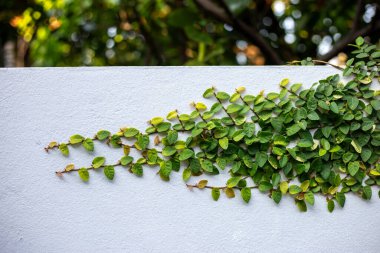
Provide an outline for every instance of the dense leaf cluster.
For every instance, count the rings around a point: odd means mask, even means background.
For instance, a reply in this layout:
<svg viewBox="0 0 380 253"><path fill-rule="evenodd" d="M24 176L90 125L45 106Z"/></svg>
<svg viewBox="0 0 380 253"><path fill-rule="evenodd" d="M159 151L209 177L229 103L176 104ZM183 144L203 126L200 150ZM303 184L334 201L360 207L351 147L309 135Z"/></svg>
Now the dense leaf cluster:
<svg viewBox="0 0 380 253"><path fill-rule="evenodd" d="M284 194L294 197L296 204L301 211L307 211L307 205L314 205L314 194L320 194L326 196L328 211L333 212L335 205L344 206L346 193L352 192L367 200L372 198L372 188L380 186L380 108L379 91L371 89L372 80L380 77L378 72L380 61L379 50L363 43L362 39L358 37L354 53L355 57L349 60L344 75L353 77L346 83L341 81L339 75L330 76L317 82L307 89L302 89L302 84L298 83L291 84L287 78L280 82L280 92L261 93L257 95L245 94L245 87L240 87L232 94L217 90L213 87L206 90L202 97L214 100L214 104L209 108L201 102L192 104L194 110L188 114L179 114L176 110L169 113L166 118L156 117L150 120L150 126L143 132L131 127L125 128L114 134L102 129L92 138L86 138L80 135L72 135L67 143L50 143L46 150L57 148L65 155L69 154L68 145L81 145L88 151L94 151L94 141L105 142L114 148L123 148L124 156L114 164L106 164L105 157L96 157L90 167L77 168L71 163L62 171L56 173L60 174L78 171L80 177L85 181L89 181L89 171L102 168L106 177L113 180L116 166L126 167L137 176L143 176L144 166L159 166L158 173L163 180L168 181L172 172L178 172L183 167L182 175L185 182L203 174L218 175L221 170L229 170L230 177L224 186L210 186L207 180L201 180L195 185L186 185L191 188L209 188L213 199L218 200L222 192L229 198L233 198L238 191L247 204L251 198L251 190L257 188L259 192L267 193L278 204ZM137 150L142 155L136 159L129 154L132 148Z"/></svg>

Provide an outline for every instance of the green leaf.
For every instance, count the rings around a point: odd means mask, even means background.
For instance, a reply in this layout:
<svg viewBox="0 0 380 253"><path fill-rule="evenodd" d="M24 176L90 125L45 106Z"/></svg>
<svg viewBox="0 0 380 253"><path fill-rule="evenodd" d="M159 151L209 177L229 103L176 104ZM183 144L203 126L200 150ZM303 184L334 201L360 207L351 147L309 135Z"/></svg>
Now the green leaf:
<svg viewBox="0 0 380 253"><path fill-rule="evenodd" d="M376 51L378 52L373 52L371 55L372 58L380 58L380 51Z"/></svg>
<svg viewBox="0 0 380 253"><path fill-rule="evenodd" d="M300 193L302 190L299 186L295 185L291 185L289 188L289 193L293 195L296 194Z"/></svg>
<svg viewBox="0 0 380 253"><path fill-rule="evenodd" d="M124 132L124 136L127 138L133 137L137 135L139 132L140 131L135 128L127 128Z"/></svg>
<svg viewBox="0 0 380 253"><path fill-rule="evenodd" d="M201 166L204 171L211 173L213 172L213 165L211 161L206 159L202 159L201 162Z"/></svg>
<svg viewBox="0 0 380 253"><path fill-rule="evenodd" d="M148 147L149 143L149 136L144 134L140 134L137 136L137 140L135 144L136 148L140 150L144 150Z"/></svg>
<svg viewBox="0 0 380 253"><path fill-rule="evenodd" d="M308 119L315 121L320 119L319 115L314 111L310 112L307 116Z"/></svg>
<svg viewBox="0 0 380 253"><path fill-rule="evenodd" d="M259 188L258 186L259 191L264 192L271 190L273 187L273 186L270 182L266 181L261 181L259 184Z"/></svg>
<svg viewBox="0 0 380 253"><path fill-rule="evenodd" d="M351 176L355 176L356 174L359 170L359 162L357 161L353 162L349 162L348 167L348 171Z"/></svg>
<svg viewBox="0 0 380 253"><path fill-rule="evenodd" d="M241 178L242 177L233 177L228 180L226 185L228 186L226 187L232 188L236 186L239 182Z"/></svg>
<svg viewBox="0 0 380 253"><path fill-rule="evenodd" d="M330 213L333 212L334 208L335 208L335 204L333 200L331 198L329 201L328 199L327 206L328 210Z"/></svg>
<svg viewBox="0 0 380 253"><path fill-rule="evenodd" d="M135 173L135 175L140 177L143 176L143 171L142 164L138 163L134 163L136 164L133 164L131 170L134 175Z"/></svg>
<svg viewBox="0 0 380 253"><path fill-rule="evenodd" d="M122 157L120 161L121 165L125 166L129 164L133 161L133 157L129 156L125 156L123 157Z"/></svg>
<svg viewBox="0 0 380 253"><path fill-rule="evenodd" d="M261 144L262 143L267 143L272 139L273 135L273 133L269 131L260 131L257 136Z"/></svg>
<svg viewBox="0 0 380 253"><path fill-rule="evenodd" d="M170 129L171 125L171 123L169 122L163 122L161 123L160 123L156 126L157 132L161 133L164 132L168 131Z"/></svg>
<svg viewBox="0 0 380 253"><path fill-rule="evenodd" d="M345 203L346 198L344 193L340 192L337 192L335 196L336 199L338 204L339 204L339 206L343 208Z"/></svg>
<svg viewBox="0 0 380 253"><path fill-rule="evenodd" d="M173 165L171 161L169 160L167 161L165 161L161 162L160 167L159 173L162 180L163 179L164 181L168 181L173 168Z"/></svg>
<svg viewBox="0 0 380 253"><path fill-rule="evenodd" d="M257 163L259 167L263 167L267 161L268 159L268 155L264 152L258 152L257 154L256 152L256 156L255 158Z"/></svg>
<svg viewBox="0 0 380 253"><path fill-rule="evenodd" d="M334 102L333 101L330 105L330 110L335 113L338 114L339 113L339 109L337 104Z"/></svg>
<svg viewBox="0 0 380 253"><path fill-rule="evenodd" d="M366 162L369 160L372 154L372 150L368 148L363 148L362 151L362 153L360 154L363 161Z"/></svg>
<svg viewBox="0 0 380 253"><path fill-rule="evenodd" d="M166 157L174 155L177 151L175 147L173 146L167 146L163 148L162 153L163 156L168 156Z"/></svg>
<svg viewBox="0 0 380 253"><path fill-rule="evenodd" d="M185 149L180 153L179 158L179 160L182 161L186 160L190 158L194 155L194 152L190 149Z"/></svg>
<svg viewBox="0 0 380 253"><path fill-rule="evenodd" d="M355 110L357 107L359 103L359 102L358 98L357 98L353 96L349 96L347 99L347 101L348 105L351 110Z"/></svg>
<svg viewBox="0 0 380 253"><path fill-rule="evenodd" d="M212 97L214 93L214 88L209 88L203 93L203 97L206 98Z"/></svg>
<svg viewBox="0 0 380 253"><path fill-rule="evenodd" d="M276 118L271 118L271 124L276 131L280 132L282 129L284 120L278 117Z"/></svg>
<svg viewBox="0 0 380 253"><path fill-rule="evenodd" d="M227 113L231 113L229 114L239 112L243 107L242 105L238 104L231 104L229 105L228 105L227 109Z"/></svg>
<svg viewBox="0 0 380 253"><path fill-rule="evenodd" d="M106 177L110 180L113 180L115 172L114 167L112 166L105 166L104 169L104 173Z"/></svg>
<svg viewBox="0 0 380 253"><path fill-rule="evenodd" d="M307 207L305 201L301 200L296 200L296 204L298 208L301 212L305 212L307 211Z"/></svg>
<svg viewBox="0 0 380 253"><path fill-rule="evenodd" d="M95 157L92 162L92 167L96 169L101 167L105 162L105 157Z"/></svg>
<svg viewBox="0 0 380 253"><path fill-rule="evenodd" d="M62 142L59 146L59 149L64 156L68 156L69 154L69 150L67 144L63 143Z"/></svg>
<svg viewBox="0 0 380 253"><path fill-rule="evenodd" d="M365 58L369 56L367 53L360 53L356 55L356 58L363 59L361 58Z"/></svg>
<svg viewBox="0 0 380 253"><path fill-rule="evenodd" d="M367 119L363 119L362 128L363 131L367 131L373 129L374 125L375 127L375 122L371 120Z"/></svg>
<svg viewBox="0 0 380 253"><path fill-rule="evenodd" d="M326 126L328 127L324 127L321 129L322 133L325 137L325 138L329 138L332 130L334 128L330 126Z"/></svg>
<svg viewBox="0 0 380 253"><path fill-rule="evenodd" d="M291 136L297 133L301 130L300 126L297 124L296 124L292 125L293 126L287 128L286 132L287 136Z"/></svg>
<svg viewBox="0 0 380 253"><path fill-rule="evenodd" d="M98 140L102 141L108 138L111 134L109 131L105 130L101 130L97 132L96 136Z"/></svg>
<svg viewBox="0 0 380 253"><path fill-rule="evenodd" d="M215 201L219 201L218 200L220 196L220 189L218 188L212 188L211 192L213 200Z"/></svg>
<svg viewBox="0 0 380 253"><path fill-rule="evenodd" d="M369 200L371 199L372 195L372 190L370 186L364 186L363 189L363 198Z"/></svg>
<svg viewBox="0 0 380 253"><path fill-rule="evenodd" d="M217 92L216 97L217 98L222 101L227 100L229 100L230 97L229 94L228 94L225 92Z"/></svg>
<svg viewBox="0 0 380 253"><path fill-rule="evenodd" d="M310 191L308 193L307 191L304 195L305 201L311 205L314 205L315 200L314 197L314 193Z"/></svg>
<svg viewBox="0 0 380 253"><path fill-rule="evenodd" d="M71 136L69 141L71 145L72 144L76 144L81 143L84 139L84 137L78 134L73 135Z"/></svg>
<svg viewBox="0 0 380 253"><path fill-rule="evenodd" d="M178 132L174 130L170 130L172 131L168 131L167 138L166 136L169 145L172 145L177 141L178 137Z"/></svg>
<svg viewBox="0 0 380 253"><path fill-rule="evenodd" d="M82 144L84 148L88 151L94 151L94 143L92 139L90 138L86 138L83 142Z"/></svg>
<svg viewBox="0 0 380 253"><path fill-rule="evenodd" d="M82 168L78 170L78 173L80 177L84 182L88 182L89 178L89 173L87 169L86 168Z"/></svg>
<svg viewBox="0 0 380 253"><path fill-rule="evenodd" d="M331 148L330 144L326 139L322 138L321 140L321 144L323 148L323 149L328 150L330 150L330 146Z"/></svg>
<svg viewBox="0 0 380 253"><path fill-rule="evenodd" d="M189 168L187 168L184 170L183 171L182 177L184 182L186 182L190 179L191 175L191 169Z"/></svg>
<svg viewBox="0 0 380 253"><path fill-rule="evenodd" d="M245 187L241 189L241 196L243 200L247 203L249 203L249 202L251 198L251 189L246 187Z"/></svg>
<svg viewBox="0 0 380 253"><path fill-rule="evenodd" d="M364 44L364 40L363 37L359 36L360 37L357 37L355 41L356 45L360 46Z"/></svg>
<svg viewBox="0 0 380 253"><path fill-rule="evenodd" d="M271 195L271 197L276 204L279 204L282 198L282 193L279 191L273 191Z"/></svg>
<svg viewBox="0 0 380 253"><path fill-rule="evenodd" d="M222 149L226 150L228 148L229 142L228 138L226 137L222 137L224 138L219 139L219 144Z"/></svg>
<svg viewBox="0 0 380 253"><path fill-rule="evenodd" d="M373 108L378 111L380 110L380 100L372 100L370 103Z"/></svg>
<svg viewBox="0 0 380 253"><path fill-rule="evenodd" d="M291 89L291 91L295 93L296 92L301 88L302 84L300 83L295 83L297 84L293 84L290 89Z"/></svg>
<svg viewBox="0 0 380 253"><path fill-rule="evenodd" d="M362 147L358 144L356 140L352 140L351 143L351 144L354 148L357 153L361 153L362 151Z"/></svg>

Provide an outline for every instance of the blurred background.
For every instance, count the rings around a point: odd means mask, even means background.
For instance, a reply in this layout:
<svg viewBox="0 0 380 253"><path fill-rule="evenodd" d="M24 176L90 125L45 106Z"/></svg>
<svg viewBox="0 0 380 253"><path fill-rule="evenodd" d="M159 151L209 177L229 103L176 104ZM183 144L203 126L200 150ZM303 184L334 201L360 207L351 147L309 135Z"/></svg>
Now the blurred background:
<svg viewBox="0 0 380 253"><path fill-rule="evenodd" d="M285 64L290 61L310 57L326 61L333 59L339 64L344 64L350 49L347 45L360 35L372 43L379 43L380 31L380 4L378 0L256 0L90 0L0 0L0 67L52 66L102 66L125 65L270 65Z"/></svg>

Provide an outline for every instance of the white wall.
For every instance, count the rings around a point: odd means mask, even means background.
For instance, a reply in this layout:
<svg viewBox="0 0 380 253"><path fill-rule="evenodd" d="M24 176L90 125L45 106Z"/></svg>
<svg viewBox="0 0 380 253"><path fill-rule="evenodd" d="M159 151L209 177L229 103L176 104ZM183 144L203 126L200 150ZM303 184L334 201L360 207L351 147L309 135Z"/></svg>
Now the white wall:
<svg viewBox="0 0 380 253"><path fill-rule="evenodd" d="M254 192L249 205L244 204L240 198L229 200L223 196L217 203L212 200L209 191L189 190L184 186L179 173L175 173L168 184L160 180L155 169L145 168L144 178L137 178L119 167L113 182L109 182L101 172L92 173L89 184L82 183L77 174L66 175L61 179L55 176L54 171L73 161L78 166L90 164L93 156L106 155L109 162L116 161L121 155L120 150L112 150L101 144L97 145L94 154L89 155L81 148L73 150L69 158L64 158L57 152L45 153L42 148L52 140L63 141L75 133L91 136L102 128L114 131L123 126L135 126L145 130L147 120L154 116L163 115L174 109L184 112L190 112L189 102L202 100L202 92L212 85L229 92L244 84L252 95L264 89L269 92L276 89L278 83L284 78L310 85L321 78L338 72L330 67L118 67L114 68L52 68L0 69L0 252L217 252L379 252L378 241L380 229L380 202L375 191L372 201L366 202L352 195L348 196L344 210L337 207L333 214L327 212L325 199L318 198L314 207L306 213L300 213L291 198L284 198L278 207L264 194ZM218 177L209 179L216 184L224 184L224 178Z"/></svg>

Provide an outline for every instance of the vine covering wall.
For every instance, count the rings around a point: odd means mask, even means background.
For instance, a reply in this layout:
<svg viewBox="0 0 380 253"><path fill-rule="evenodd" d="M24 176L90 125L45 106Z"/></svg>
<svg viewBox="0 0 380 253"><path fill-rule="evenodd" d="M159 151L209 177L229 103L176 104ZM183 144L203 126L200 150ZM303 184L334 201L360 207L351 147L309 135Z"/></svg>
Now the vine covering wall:
<svg viewBox="0 0 380 253"><path fill-rule="evenodd" d="M211 198L217 201L222 193L232 199L237 193L248 204L254 191L266 193L278 204L285 194L292 196L300 211L306 211L308 205L314 205L314 194L326 196L328 210L332 212L336 205L344 207L346 194L350 192L366 200L371 199L373 190L380 186L380 106L380 91L372 89L372 83L379 80L380 52L377 46L366 44L360 36L356 41L352 55L342 73L350 81L342 81L339 75L325 77L307 89L303 88L301 83L293 83L285 77L280 84L280 92L254 94L247 94L244 87L238 87L231 95L212 86L204 92L203 98L214 100L214 104L209 108L202 102L192 103L193 111L187 114L182 114L175 110L167 114L166 118L156 117L149 121L149 126L144 131L131 127L122 128L118 133L112 133L107 130L101 130L92 137L85 137L79 134L72 135L67 142L51 142L44 150L58 149L64 156L69 156L71 146L81 146L89 152L93 151L97 142L119 149L124 153L118 161L106 161L105 157L95 157L91 165L84 167L79 167L69 163L63 170L55 172L59 176L76 172L83 181L88 181L92 170L103 170L105 176L111 181L122 167L139 178L143 176L145 167L156 167L162 180L169 181L171 173L181 172L187 187L211 191ZM211 185L200 176L204 174L217 176L221 170L228 170L230 176L225 185ZM315 60L308 59L294 64L313 65ZM186 184L191 177L200 177L197 184ZM131 156L131 148L138 151L139 157Z"/></svg>

